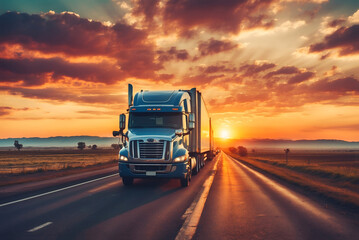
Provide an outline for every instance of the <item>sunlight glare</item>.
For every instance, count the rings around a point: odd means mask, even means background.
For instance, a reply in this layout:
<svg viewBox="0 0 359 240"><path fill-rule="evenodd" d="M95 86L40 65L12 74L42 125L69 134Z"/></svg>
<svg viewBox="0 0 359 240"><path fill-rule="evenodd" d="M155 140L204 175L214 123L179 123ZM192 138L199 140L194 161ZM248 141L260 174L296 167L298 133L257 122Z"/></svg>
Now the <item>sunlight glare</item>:
<svg viewBox="0 0 359 240"><path fill-rule="evenodd" d="M229 134L228 130L222 130L220 136L222 137L220 138L227 139L229 138Z"/></svg>

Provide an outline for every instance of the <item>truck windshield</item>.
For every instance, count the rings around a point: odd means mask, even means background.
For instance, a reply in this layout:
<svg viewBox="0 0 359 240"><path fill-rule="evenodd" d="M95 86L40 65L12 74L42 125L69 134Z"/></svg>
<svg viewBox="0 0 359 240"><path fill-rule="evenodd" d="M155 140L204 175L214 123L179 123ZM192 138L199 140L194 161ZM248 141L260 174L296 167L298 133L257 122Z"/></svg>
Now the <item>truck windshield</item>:
<svg viewBox="0 0 359 240"><path fill-rule="evenodd" d="M177 112L177 113L160 112L156 112L146 113L148 112L135 113L131 112L129 116L129 128L166 128L181 129L182 127L182 114Z"/></svg>

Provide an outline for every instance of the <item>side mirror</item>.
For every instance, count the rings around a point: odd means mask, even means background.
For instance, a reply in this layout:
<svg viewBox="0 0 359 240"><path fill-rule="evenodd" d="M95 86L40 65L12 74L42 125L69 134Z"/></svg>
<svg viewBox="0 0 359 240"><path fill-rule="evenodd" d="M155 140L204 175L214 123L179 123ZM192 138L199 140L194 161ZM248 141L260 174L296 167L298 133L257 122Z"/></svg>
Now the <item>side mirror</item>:
<svg viewBox="0 0 359 240"><path fill-rule="evenodd" d="M125 114L121 114L119 120L119 125L120 131L123 131L126 127L126 118Z"/></svg>
<svg viewBox="0 0 359 240"><path fill-rule="evenodd" d="M118 131L113 131L113 136L115 137L120 135L120 132Z"/></svg>
<svg viewBox="0 0 359 240"><path fill-rule="evenodd" d="M189 116L189 122L188 127L190 131L194 129L195 127L195 117L194 113L190 113Z"/></svg>

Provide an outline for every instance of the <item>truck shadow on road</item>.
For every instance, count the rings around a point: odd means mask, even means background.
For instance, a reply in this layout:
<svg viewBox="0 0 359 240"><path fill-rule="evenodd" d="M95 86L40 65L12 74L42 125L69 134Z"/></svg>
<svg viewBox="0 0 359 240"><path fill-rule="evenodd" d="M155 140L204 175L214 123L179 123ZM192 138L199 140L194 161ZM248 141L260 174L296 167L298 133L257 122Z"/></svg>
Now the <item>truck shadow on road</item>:
<svg viewBox="0 0 359 240"><path fill-rule="evenodd" d="M63 218L69 218L71 215L71 223L62 234L58 235L58 239L108 239L119 238L119 233L123 234L127 232L126 237L122 236L121 239L128 238L140 238L142 234L146 233L143 237L148 238L153 230L149 225L150 222L161 221L166 224L166 218L157 218L156 216L176 213L176 207L167 206L168 204L177 201L179 195L175 193L186 190L181 188L178 180L174 179L136 179L132 186L124 186L119 179L116 184L102 190L65 206L61 209L56 209L57 214L59 211ZM139 223L142 226L141 231L135 230ZM159 212L154 213L154 209Z"/></svg>

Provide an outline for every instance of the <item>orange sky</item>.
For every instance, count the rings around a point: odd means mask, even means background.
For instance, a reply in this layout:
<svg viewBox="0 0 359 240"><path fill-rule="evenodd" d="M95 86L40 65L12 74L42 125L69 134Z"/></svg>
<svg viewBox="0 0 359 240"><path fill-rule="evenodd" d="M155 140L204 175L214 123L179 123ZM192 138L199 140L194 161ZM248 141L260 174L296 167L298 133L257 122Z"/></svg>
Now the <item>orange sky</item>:
<svg viewBox="0 0 359 240"><path fill-rule="evenodd" d="M359 1L295 0L245 1L143 1L93 1L87 7L77 1L41 1L41 5L24 5L24 1L18 0L4 4L0 18L0 138L19 137L39 137L85 135L111 136L112 130L118 129L118 115L127 109L127 83L133 84L135 92L142 89L153 90L188 89L196 86L202 93L212 116L216 137L243 138L326 139L359 140Z"/></svg>

